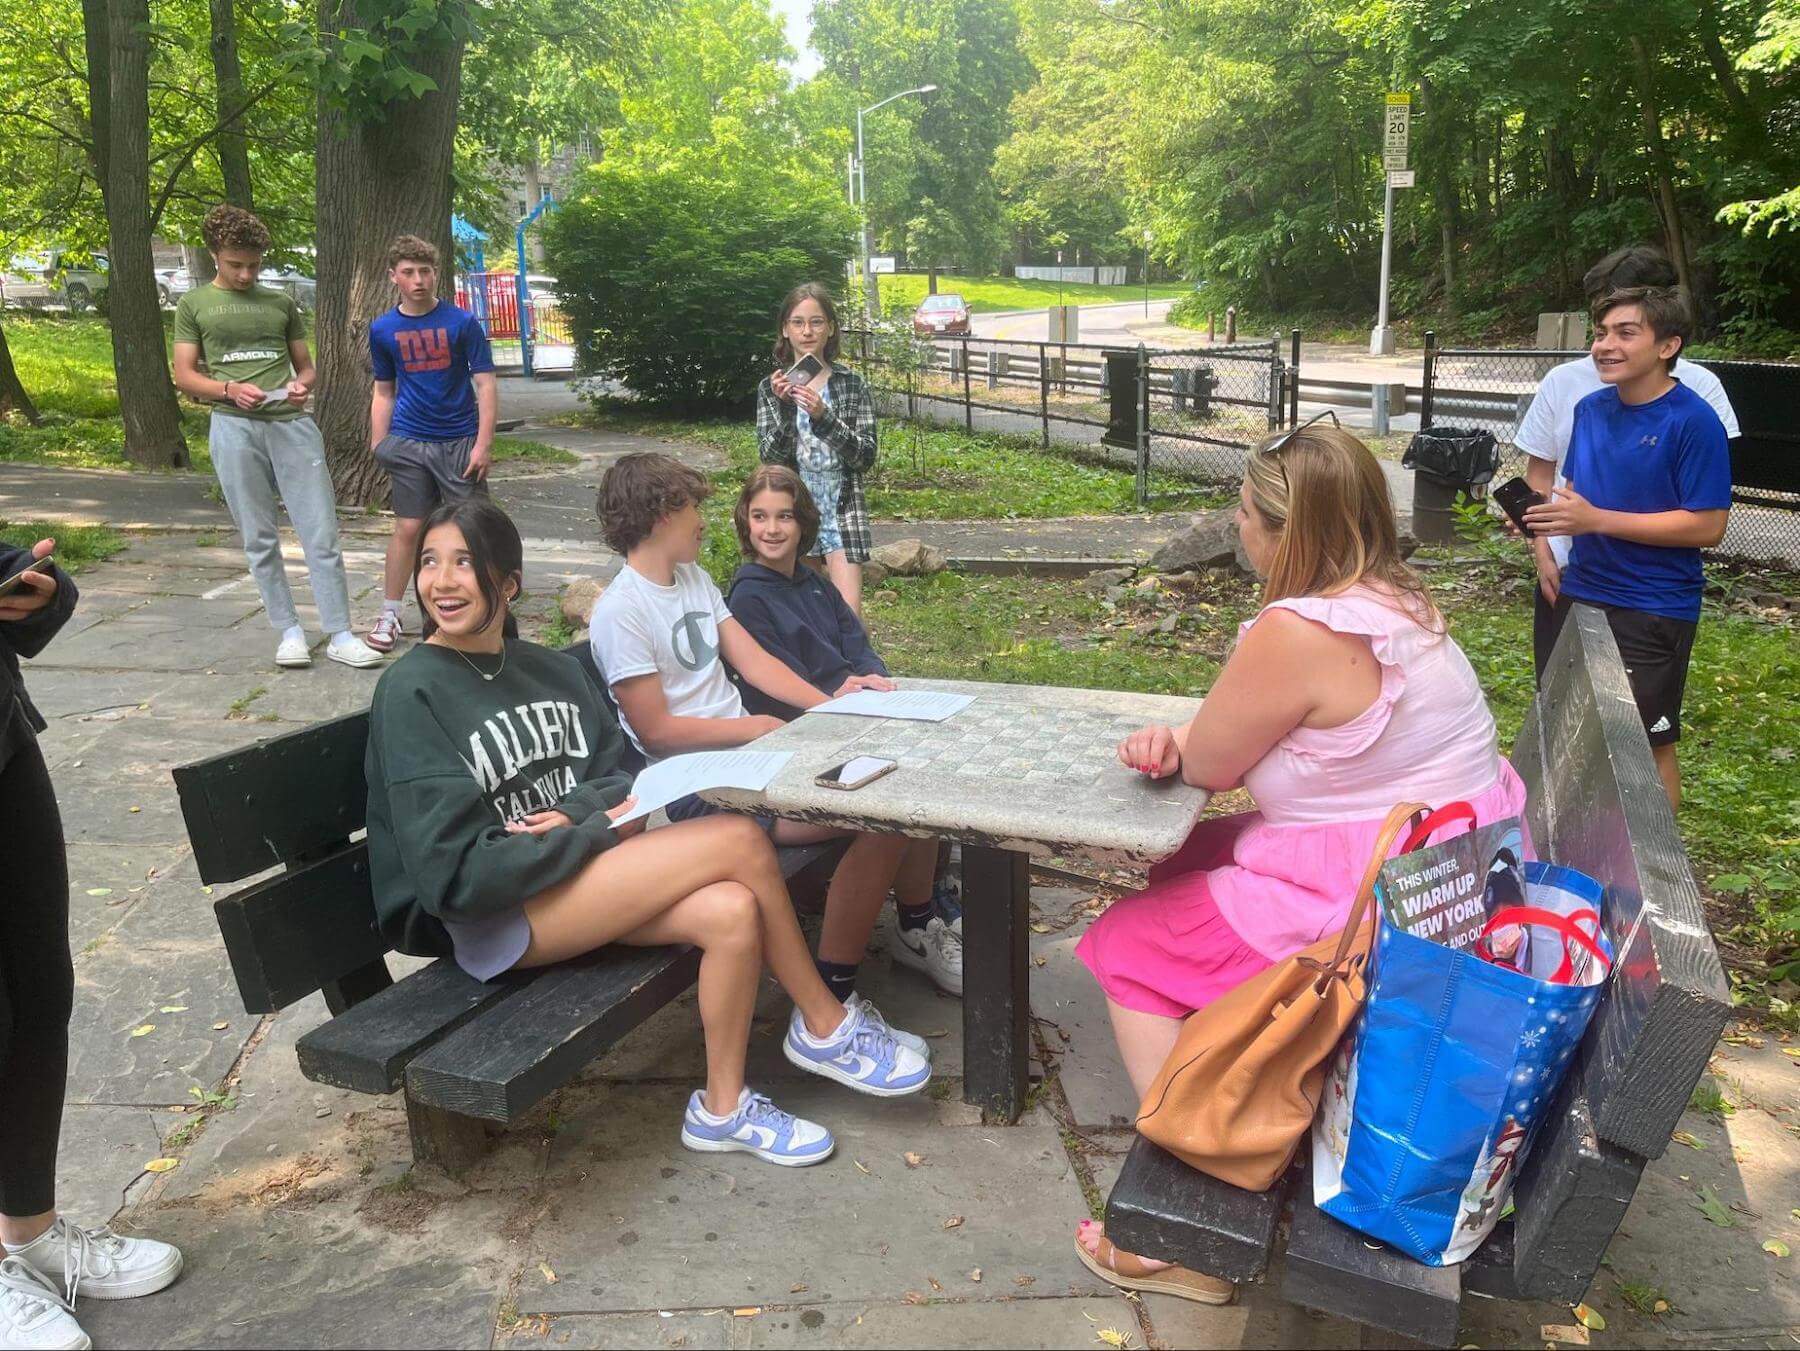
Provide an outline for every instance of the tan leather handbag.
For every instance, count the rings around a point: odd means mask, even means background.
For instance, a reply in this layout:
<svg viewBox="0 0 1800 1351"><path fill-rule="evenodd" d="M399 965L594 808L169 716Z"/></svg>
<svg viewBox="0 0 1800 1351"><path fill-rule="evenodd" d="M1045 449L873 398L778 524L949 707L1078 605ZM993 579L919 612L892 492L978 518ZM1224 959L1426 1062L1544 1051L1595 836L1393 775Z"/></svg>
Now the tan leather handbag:
<svg viewBox="0 0 1800 1351"><path fill-rule="evenodd" d="M1286 1170L1314 1117L1329 1059L1366 998L1365 968L1371 944L1375 881L1397 836L1423 805L1405 802L1394 807L1382 827L1343 932L1312 945L1240 986L1186 1019L1175 1047L1144 1098L1136 1124L1139 1133L1200 1171L1252 1192L1268 1189Z"/></svg>

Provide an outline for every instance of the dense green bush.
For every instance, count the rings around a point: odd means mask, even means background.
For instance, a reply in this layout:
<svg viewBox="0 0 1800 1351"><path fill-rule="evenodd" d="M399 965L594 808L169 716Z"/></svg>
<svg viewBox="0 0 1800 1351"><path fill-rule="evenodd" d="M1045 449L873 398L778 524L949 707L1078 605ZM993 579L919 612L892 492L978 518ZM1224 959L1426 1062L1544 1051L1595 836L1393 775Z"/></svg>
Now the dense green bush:
<svg viewBox="0 0 1800 1351"><path fill-rule="evenodd" d="M634 393L657 404L692 410L743 409L769 368L777 308L789 288L808 279L839 286L851 248L854 219L834 182L757 163L721 164L712 156L678 154L603 162L584 173L570 199L548 218L545 242L573 325L584 368L621 379Z"/></svg>

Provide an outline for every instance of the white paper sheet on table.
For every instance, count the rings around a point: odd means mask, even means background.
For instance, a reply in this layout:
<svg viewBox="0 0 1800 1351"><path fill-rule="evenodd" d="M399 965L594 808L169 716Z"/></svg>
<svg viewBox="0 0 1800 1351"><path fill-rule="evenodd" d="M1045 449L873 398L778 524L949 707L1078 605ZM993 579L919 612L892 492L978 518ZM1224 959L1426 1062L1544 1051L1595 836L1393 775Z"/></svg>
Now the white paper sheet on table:
<svg viewBox="0 0 1800 1351"><path fill-rule="evenodd" d="M860 690L811 707L807 712L844 714L869 717L934 722L945 721L974 702L974 695L915 690L890 691Z"/></svg>
<svg viewBox="0 0 1800 1351"><path fill-rule="evenodd" d="M716 751L673 756L649 767L638 775L631 790L638 800L630 812L612 823L616 826L645 817L675 801L705 789L728 788L762 791L791 758L792 752Z"/></svg>

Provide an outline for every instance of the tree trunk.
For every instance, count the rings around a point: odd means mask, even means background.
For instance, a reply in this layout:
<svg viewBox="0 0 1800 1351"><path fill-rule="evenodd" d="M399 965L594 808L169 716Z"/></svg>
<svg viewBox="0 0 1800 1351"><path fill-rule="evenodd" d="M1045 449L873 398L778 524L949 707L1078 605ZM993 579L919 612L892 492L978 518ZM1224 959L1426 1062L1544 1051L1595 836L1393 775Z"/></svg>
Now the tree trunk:
<svg viewBox="0 0 1800 1351"><path fill-rule="evenodd" d="M241 121L245 103L237 44L232 0L210 0L211 20L211 51L216 87L217 116L221 124L217 145L226 201L247 210L254 210L252 183L246 142Z"/></svg>
<svg viewBox="0 0 1800 1351"><path fill-rule="evenodd" d="M935 295L938 289L939 266L935 261L928 265L928 294Z"/></svg>
<svg viewBox="0 0 1800 1351"><path fill-rule="evenodd" d="M32 425L38 425L41 420L39 413L19 378L15 369L3 328L0 328L0 419L4 419L9 413L16 412Z"/></svg>
<svg viewBox="0 0 1800 1351"><path fill-rule="evenodd" d="M203 246L183 244L182 249L184 264L189 272L191 286L196 287L211 283L216 275L216 266L210 251Z"/></svg>
<svg viewBox="0 0 1800 1351"><path fill-rule="evenodd" d="M186 467L190 461L168 363L152 255L149 187L148 0L84 0L85 41L89 62L90 121L94 135L94 155L107 216L109 269L108 304L115 373L125 433L125 455L134 464L151 468Z"/></svg>
<svg viewBox="0 0 1800 1351"><path fill-rule="evenodd" d="M388 483L376 467L368 441L371 380L366 336L370 322L395 302L385 266L385 249L395 234L414 233L436 244L443 258L454 258L450 227L453 145L463 52L461 42L415 58L410 63L437 83L435 92L386 104L380 120L359 121L321 96L319 107L316 194L318 392L316 412L339 501L347 505L377 504L386 498ZM320 0L320 38L331 43L342 28L366 27L355 0Z"/></svg>
<svg viewBox="0 0 1800 1351"><path fill-rule="evenodd" d="M1655 89L1653 60L1647 42L1640 34L1632 33L1629 38L1633 55L1638 87L1641 126L1651 157L1656 179L1655 186L1660 207L1669 255L1677 270L1678 284L1692 296L1691 275L1685 238L1674 188L1671 163L1662 131Z"/></svg>

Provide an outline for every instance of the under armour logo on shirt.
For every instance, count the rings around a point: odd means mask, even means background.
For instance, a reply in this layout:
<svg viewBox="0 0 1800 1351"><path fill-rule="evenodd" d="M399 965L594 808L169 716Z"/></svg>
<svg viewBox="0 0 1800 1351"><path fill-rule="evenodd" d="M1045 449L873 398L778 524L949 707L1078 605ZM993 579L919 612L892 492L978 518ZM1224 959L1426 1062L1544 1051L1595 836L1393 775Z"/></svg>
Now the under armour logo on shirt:
<svg viewBox="0 0 1800 1351"><path fill-rule="evenodd" d="M1650 733L1659 733L1671 730L1672 725L1668 716L1665 714L1658 718L1658 720L1648 729Z"/></svg>
<svg viewBox="0 0 1800 1351"><path fill-rule="evenodd" d="M689 611L671 627L671 644L675 657L684 669L697 672L708 666L717 658L718 647L707 637L705 624L710 615L702 611Z"/></svg>
<svg viewBox="0 0 1800 1351"><path fill-rule="evenodd" d="M432 329L401 329L394 333L403 369L410 373L448 369L452 361L447 328Z"/></svg>
<svg viewBox="0 0 1800 1351"><path fill-rule="evenodd" d="M1659 437L1655 434L1645 434L1640 441L1640 447L1653 448L1657 446L1659 442Z"/></svg>

